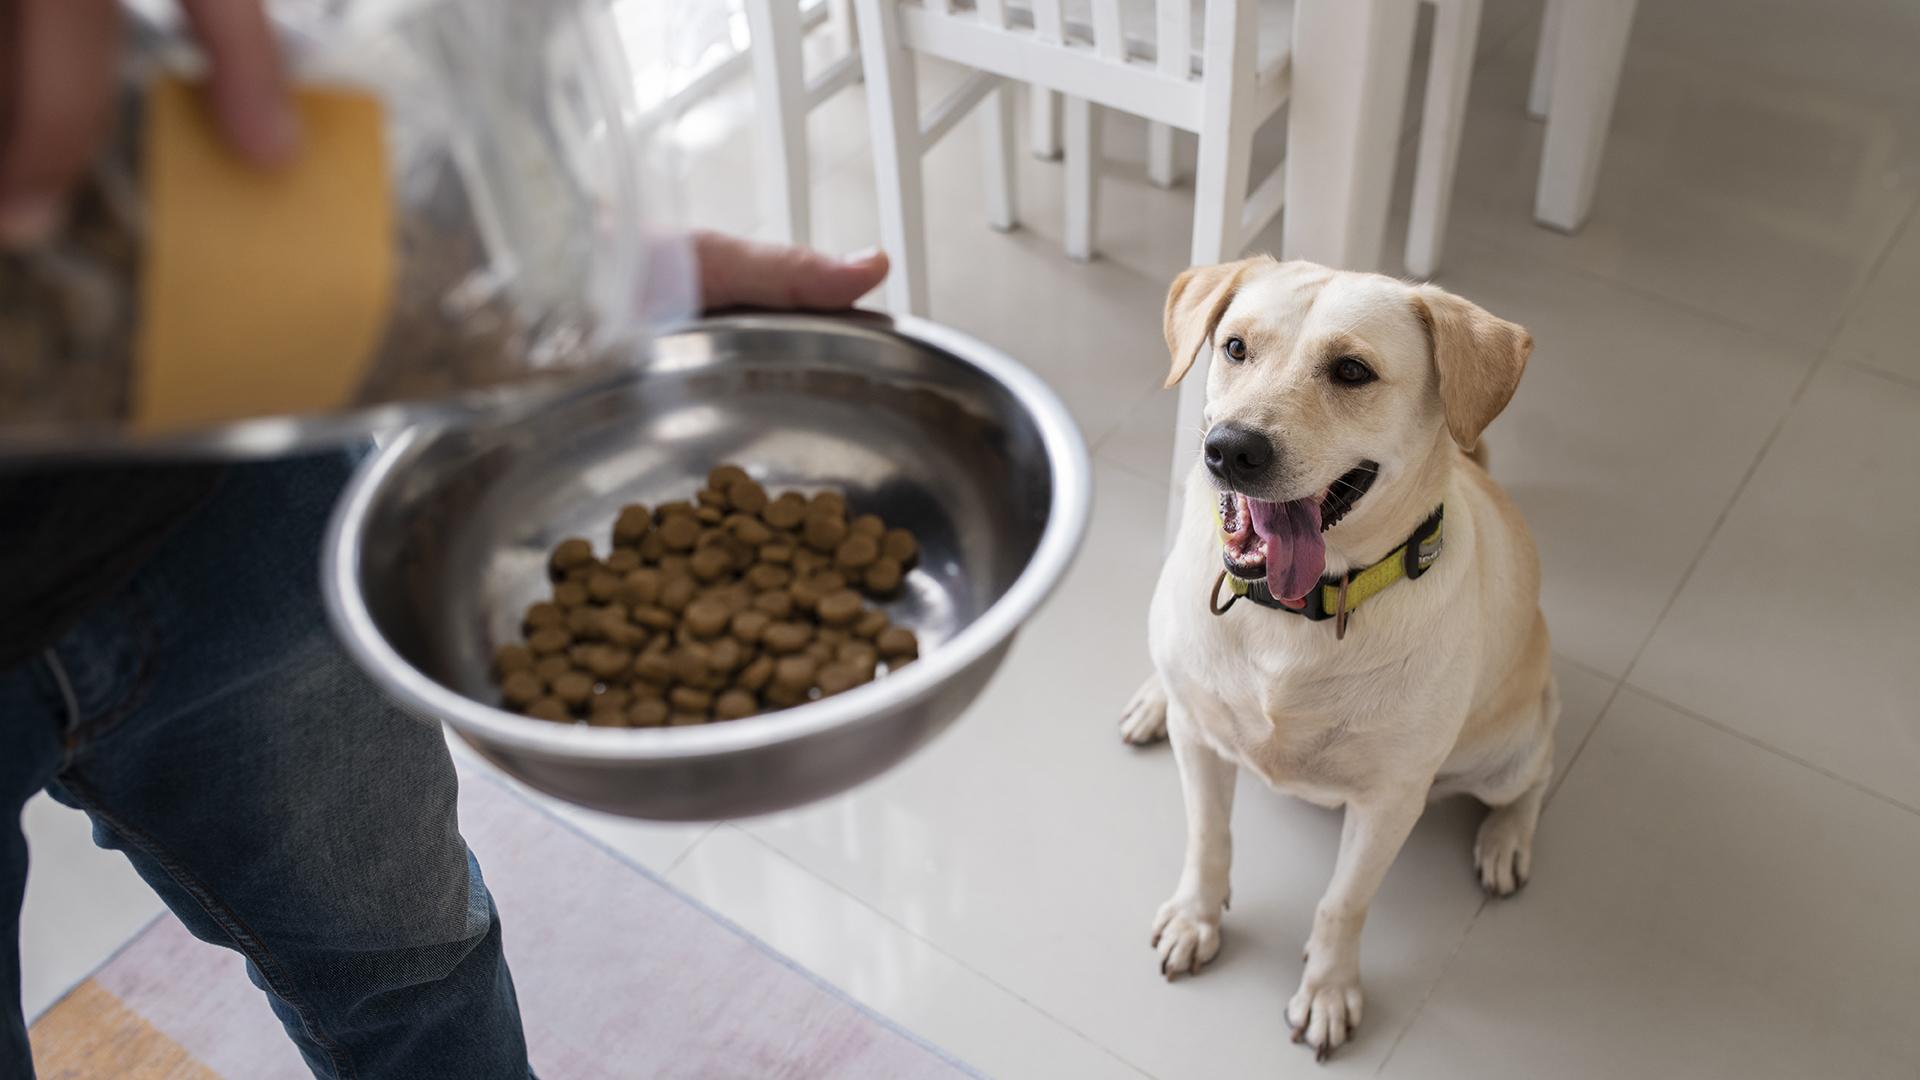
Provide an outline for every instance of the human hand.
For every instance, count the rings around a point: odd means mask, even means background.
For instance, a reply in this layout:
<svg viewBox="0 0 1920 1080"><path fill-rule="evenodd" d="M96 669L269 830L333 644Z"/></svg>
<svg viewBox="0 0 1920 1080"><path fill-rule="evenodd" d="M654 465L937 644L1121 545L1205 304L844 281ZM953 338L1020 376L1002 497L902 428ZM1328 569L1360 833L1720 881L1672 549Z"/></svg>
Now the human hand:
<svg viewBox="0 0 1920 1080"><path fill-rule="evenodd" d="M0 0L0 248L24 246L42 240L61 224L67 191L91 162L112 118L122 32L119 0ZM208 98L221 129L238 155L263 168L284 163L298 151L299 125L288 94L282 57L259 0L180 0L182 9L209 62Z"/></svg>
<svg viewBox="0 0 1920 1080"><path fill-rule="evenodd" d="M693 238L700 271L701 305L704 311L742 305L777 309L844 310L882 281L889 267L886 254L875 251L837 259L810 249L759 243L719 233L700 231Z"/></svg>

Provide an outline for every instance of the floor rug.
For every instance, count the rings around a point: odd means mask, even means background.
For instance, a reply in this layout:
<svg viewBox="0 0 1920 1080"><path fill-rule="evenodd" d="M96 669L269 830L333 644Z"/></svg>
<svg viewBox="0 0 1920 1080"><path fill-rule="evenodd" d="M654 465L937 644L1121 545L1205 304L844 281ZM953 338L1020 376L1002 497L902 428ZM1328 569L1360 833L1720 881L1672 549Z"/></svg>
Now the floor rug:
<svg viewBox="0 0 1920 1080"><path fill-rule="evenodd" d="M500 909L535 1070L545 1080L604 1078L956 1080L976 1073L858 1005L748 935L469 766L462 764L461 827L481 862ZM156 921L32 1026L35 1060L42 1080L124 1077L130 1080L296 1080L309 1075L235 953L196 941L169 915Z"/></svg>

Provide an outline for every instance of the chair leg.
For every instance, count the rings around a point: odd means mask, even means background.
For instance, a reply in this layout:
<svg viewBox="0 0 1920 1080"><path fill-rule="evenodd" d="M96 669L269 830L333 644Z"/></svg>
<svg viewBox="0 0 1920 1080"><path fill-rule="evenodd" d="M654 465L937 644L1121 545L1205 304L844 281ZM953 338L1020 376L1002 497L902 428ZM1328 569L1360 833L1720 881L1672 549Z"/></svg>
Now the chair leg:
<svg viewBox="0 0 1920 1080"><path fill-rule="evenodd" d="M1199 137L1195 187L1195 211L1190 259L1192 265L1211 265L1237 257L1245 244L1241 226L1249 180L1251 152L1251 132L1235 132L1229 115L1217 118L1207 117ZM1198 367L1187 378L1205 375Z"/></svg>
<svg viewBox="0 0 1920 1080"><path fill-rule="evenodd" d="M1183 506L1187 481L1200 459L1200 449L1206 427L1205 414L1207 375L1210 366L1208 357L1202 356L1178 386L1173 438L1172 484L1168 520L1165 530L1165 542L1170 547L1179 527L1179 513Z"/></svg>
<svg viewBox="0 0 1920 1080"><path fill-rule="evenodd" d="M1029 84L1028 91L1030 142L1032 155L1042 160L1058 160L1062 155L1060 132L1060 96L1057 92Z"/></svg>
<svg viewBox="0 0 1920 1080"><path fill-rule="evenodd" d="M1635 0L1565 0L1554 51L1550 110L1536 195L1535 218L1539 223L1564 232L1575 232L1584 224L1590 212L1634 14Z"/></svg>
<svg viewBox="0 0 1920 1080"><path fill-rule="evenodd" d="M1256 24L1255 4L1249 0L1234 3L1216 0L1207 4L1202 125L1199 132L1194 184L1196 201L1190 259L1193 265L1210 265L1238 256L1244 244L1243 213L1248 192L1252 142L1258 125L1254 115ZM1165 537L1169 547L1177 530L1187 481L1196 461L1204 418L1210 355L1199 356L1179 386L1171 467L1171 492Z"/></svg>
<svg viewBox="0 0 1920 1080"><path fill-rule="evenodd" d="M859 47L856 23L852 9L852 0L826 0L828 9L828 22L836 47L836 55L851 55L857 52Z"/></svg>
<svg viewBox="0 0 1920 1080"><path fill-rule="evenodd" d="M1209 3L1207 11L1205 69L1203 88L1203 119L1199 133L1195 177L1195 209L1191 254L1192 265L1208 265L1236 257L1244 245L1242 218L1248 189L1252 142L1257 126L1253 101L1256 88L1254 71L1257 41L1256 4L1249 0L1232 3ZM1205 369L1197 364L1187 380L1204 382ZM1290 162L1289 170L1302 167Z"/></svg>
<svg viewBox="0 0 1920 1080"><path fill-rule="evenodd" d="M998 231L1011 231L1017 224L1015 161L1014 85L1003 81L981 104L979 113L988 225Z"/></svg>
<svg viewBox="0 0 1920 1080"><path fill-rule="evenodd" d="M1250 132L1237 139L1231 136L1230 114L1216 118L1209 115L1201 132L1195 180L1196 207L1190 259L1193 265L1210 265L1237 257L1243 245L1241 224L1247 189L1251 151ZM1171 497L1164 541L1170 547L1177 532L1187 480L1196 460L1197 448L1205 426L1204 411L1211 356L1201 355L1178 386L1171 474Z"/></svg>
<svg viewBox="0 0 1920 1080"><path fill-rule="evenodd" d="M922 151L913 56L898 34L896 0L856 0L859 38L866 83L881 240L893 264L884 286L888 306L895 314L926 315L928 307Z"/></svg>
<svg viewBox="0 0 1920 1080"><path fill-rule="evenodd" d="M1550 109L1555 49L1565 0L1545 0L1541 28L1527 102L1527 113L1535 120L1546 120Z"/></svg>
<svg viewBox="0 0 1920 1080"><path fill-rule="evenodd" d="M1148 175L1150 183L1164 189L1174 187L1178 181L1178 171L1176 159L1176 130L1169 125L1158 122L1151 122L1148 129Z"/></svg>
<svg viewBox="0 0 1920 1080"><path fill-rule="evenodd" d="M1434 20L1424 112L1419 138L1406 249L1406 267L1415 277L1430 278L1438 268L1447 225L1470 84L1483 0L1437 0Z"/></svg>
<svg viewBox="0 0 1920 1080"><path fill-rule="evenodd" d="M746 5L750 36L750 58L759 110L763 210L769 228L786 243L804 245L810 242L810 170L807 140L807 113L798 3L793 0L749 0Z"/></svg>
<svg viewBox="0 0 1920 1080"><path fill-rule="evenodd" d="M1094 234L1096 228L1100 142L1100 109L1086 98L1067 96L1064 110L1066 181L1065 204L1065 249L1068 256L1078 262L1092 259Z"/></svg>

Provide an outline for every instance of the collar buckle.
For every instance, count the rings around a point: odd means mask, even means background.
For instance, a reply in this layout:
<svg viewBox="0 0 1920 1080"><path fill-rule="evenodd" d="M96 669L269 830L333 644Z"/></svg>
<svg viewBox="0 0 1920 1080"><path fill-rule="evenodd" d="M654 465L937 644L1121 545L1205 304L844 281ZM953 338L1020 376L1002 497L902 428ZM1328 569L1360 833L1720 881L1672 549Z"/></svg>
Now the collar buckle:
<svg viewBox="0 0 1920 1080"><path fill-rule="evenodd" d="M1408 580L1416 579L1428 571L1440 555L1444 540L1441 530L1444 512L1444 505L1435 511L1406 542L1402 551L1404 577Z"/></svg>

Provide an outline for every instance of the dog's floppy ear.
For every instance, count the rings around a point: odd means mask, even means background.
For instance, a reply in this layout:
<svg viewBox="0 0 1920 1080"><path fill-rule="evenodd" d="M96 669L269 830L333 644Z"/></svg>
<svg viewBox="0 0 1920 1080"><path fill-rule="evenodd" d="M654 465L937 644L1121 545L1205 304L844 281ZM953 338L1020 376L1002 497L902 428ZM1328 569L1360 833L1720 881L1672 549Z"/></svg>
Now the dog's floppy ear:
<svg viewBox="0 0 1920 1080"><path fill-rule="evenodd" d="M1171 356L1170 371L1164 385L1171 389L1187 373L1231 301L1241 278L1251 266L1269 261L1265 256L1216 265L1190 268L1176 278L1169 290L1164 313L1164 333Z"/></svg>
<svg viewBox="0 0 1920 1080"><path fill-rule="evenodd" d="M1515 391L1532 350L1532 337L1523 327L1494 316L1478 306L1438 287L1416 286L1413 304L1429 335L1444 415L1453 440L1471 452L1484 428L1505 408Z"/></svg>

